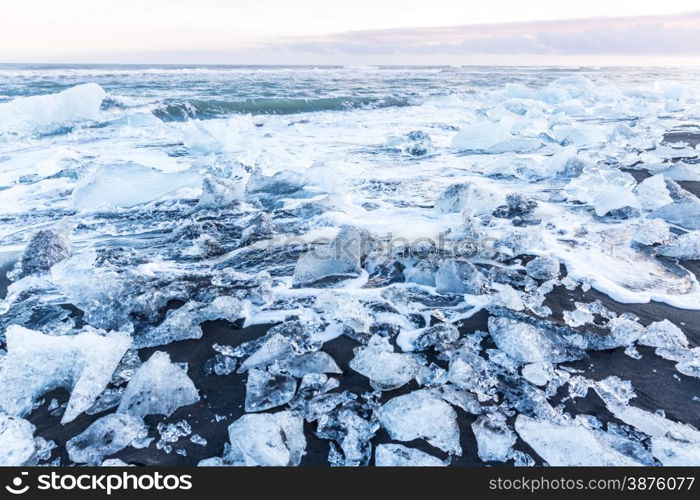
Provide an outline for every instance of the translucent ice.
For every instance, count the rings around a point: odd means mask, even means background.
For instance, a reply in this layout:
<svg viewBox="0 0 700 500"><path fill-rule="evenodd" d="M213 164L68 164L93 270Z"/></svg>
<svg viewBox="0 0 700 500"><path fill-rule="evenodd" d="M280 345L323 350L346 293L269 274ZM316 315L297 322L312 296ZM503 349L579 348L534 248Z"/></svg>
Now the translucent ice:
<svg viewBox="0 0 700 500"><path fill-rule="evenodd" d="M581 359L585 355L581 350L569 345L555 334L542 328L531 325L507 318L499 317L491 317L488 321L490 334L496 345L512 358L520 362L529 363L548 361L554 363Z"/></svg>
<svg viewBox="0 0 700 500"><path fill-rule="evenodd" d="M663 175L655 175L641 181L635 189L639 201L643 210L654 210L670 203L673 201L666 186Z"/></svg>
<svg viewBox="0 0 700 500"><path fill-rule="evenodd" d="M666 319L662 321L651 323L640 337L638 341L640 345L645 345L665 350L687 349L689 345L687 338L680 328Z"/></svg>
<svg viewBox="0 0 700 500"><path fill-rule="evenodd" d="M272 236L273 232L273 227L272 220L268 214L262 211L261 213L254 215L251 219L247 221L246 226L242 232L241 239L246 244L250 244L260 240L266 239Z"/></svg>
<svg viewBox="0 0 700 500"><path fill-rule="evenodd" d="M88 330L72 336L50 336L12 324L6 331L8 352L0 368L0 385L6 388L0 393L0 408L12 415L24 416L31 412L36 399L51 390L62 386L72 392L61 422L67 423L89 408L111 380L112 374L131 343L130 335L118 332L104 334L94 330Z"/></svg>
<svg viewBox="0 0 700 500"><path fill-rule="evenodd" d="M61 225L55 228L41 230L33 234L26 246L21 261L21 271L22 275L28 275L40 273L48 271L53 265L70 256L71 250L71 245L69 235L69 228L65 225Z"/></svg>
<svg viewBox="0 0 700 500"><path fill-rule="evenodd" d="M321 415L318 419L317 436L326 439L332 440L329 460L332 466L358 466L367 465L371 457L372 446L371 441L379 425L374 421L370 421L364 418L354 408L342 406ZM339 445L340 451L336 450L335 443Z"/></svg>
<svg viewBox="0 0 700 500"><path fill-rule="evenodd" d="M477 215L490 213L498 207L499 201L494 194L472 183L467 182L449 185L435 200L435 209L442 213L451 213L465 211L471 214Z"/></svg>
<svg viewBox="0 0 700 500"><path fill-rule="evenodd" d="M284 359L279 362L278 368L284 372L289 374L297 378L302 378L304 375L318 373L327 373L338 374L342 373L341 369L330 355L322 351L306 353L298 356L291 356Z"/></svg>
<svg viewBox="0 0 700 500"><path fill-rule="evenodd" d="M676 258L682 260L700 260L700 230L695 230L676 237L671 241L657 248L657 253L662 256Z"/></svg>
<svg viewBox="0 0 700 500"><path fill-rule="evenodd" d="M0 135L7 134L16 134L21 135L35 133L49 133L82 121L93 121L99 119L99 108L106 95L105 91L98 85L94 83L88 83L70 88L56 94L25 97L21 97L0 105Z"/></svg>
<svg viewBox="0 0 700 500"><path fill-rule="evenodd" d="M0 413L0 466L22 466L31 458L35 451L35 441L33 436L35 428L32 424L23 419Z"/></svg>
<svg viewBox="0 0 700 500"><path fill-rule="evenodd" d="M485 461L496 461L505 462L508 458L512 447L516 440L515 434L507 425L505 416L500 413L492 413L480 416L471 426L477 442L479 457Z"/></svg>
<svg viewBox="0 0 700 500"><path fill-rule="evenodd" d="M133 163L103 165L99 167L86 177L80 180L73 191L72 197L75 208L79 210L90 209L96 209L102 207L130 207L154 201L175 193L179 190L187 187L192 188L200 186L200 178L197 172L193 170L168 173L149 167Z"/></svg>
<svg viewBox="0 0 700 500"><path fill-rule="evenodd" d="M515 429L522 439L531 447L551 466L637 466L641 464L630 457L621 453L608 444L594 431L576 423L557 423L534 419L524 415L518 415L515 424Z"/></svg>
<svg viewBox="0 0 700 500"><path fill-rule="evenodd" d="M264 370L252 369L248 371L248 377L246 387L245 412L254 412L263 411L283 405L287 403L293 398L296 391L296 382L292 377L280 374L271 374Z"/></svg>
<svg viewBox="0 0 700 500"><path fill-rule="evenodd" d="M537 257L526 264L525 268L526 273L530 276L536 279L545 280L556 279L559 275L559 271L560 265L557 259L549 257Z"/></svg>
<svg viewBox="0 0 700 500"><path fill-rule="evenodd" d="M327 246L321 246L314 249L301 256L295 267L293 281L294 286L306 286L321 285L359 276L361 269L361 260L366 256L368 236L365 232L346 225Z"/></svg>
<svg viewBox="0 0 700 500"><path fill-rule="evenodd" d="M658 243L664 243L671 239L672 237L669 226L663 219L642 219L637 225L632 240L641 244L650 246Z"/></svg>
<svg viewBox="0 0 700 500"><path fill-rule="evenodd" d="M145 437L147 429L141 418L129 415L114 413L102 417L94 422L84 431L66 442L66 449L70 458L73 462L94 465L100 464L104 458L120 451L132 443L135 439Z"/></svg>
<svg viewBox="0 0 700 500"><path fill-rule="evenodd" d="M612 210L628 207L638 207L639 203L633 191L637 184L632 175L617 169L608 167L595 166L585 169L581 176L572 180L565 188L564 192L568 199L583 202L593 206L597 215L603 216Z"/></svg>
<svg viewBox="0 0 700 500"><path fill-rule="evenodd" d="M402 466L411 467L438 467L448 465L436 457L422 451L397 444L379 444L376 449L375 454L375 466L380 467L398 467Z"/></svg>
<svg viewBox="0 0 700 500"><path fill-rule="evenodd" d="M441 346L456 341L459 337L459 330L453 324L445 323L440 323L435 325L415 330L402 330L396 338L397 345L405 352L412 351L423 351L432 346Z"/></svg>
<svg viewBox="0 0 700 500"><path fill-rule="evenodd" d="M448 259L439 268L435 276L436 289L439 293L468 294L477 295L485 293L488 285L485 276L472 264L466 260L454 259Z"/></svg>
<svg viewBox="0 0 700 500"><path fill-rule="evenodd" d="M230 443L230 449L226 461L232 465L247 466L298 466L306 448L306 441L303 431L303 420L287 411L283 411L273 414L265 413L244 415L229 426L228 431Z"/></svg>
<svg viewBox="0 0 700 500"><path fill-rule="evenodd" d="M412 355L393 352L393 348L386 338L375 335L370 340L367 346L356 348L355 356L349 363L350 368L369 378L372 386L375 390L381 390L385 391L397 388L405 384L415 377L418 373L420 365Z"/></svg>
<svg viewBox="0 0 700 500"><path fill-rule="evenodd" d="M307 181L302 175L296 172L289 170L280 171L268 177L262 174L259 169L251 174L246 187L246 191L249 196L254 196L262 194L283 195L287 195L303 189Z"/></svg>
<svg viewBox="0 0 700 500"><path fill-rule="evenodd" d="M424 439L430 444L450 454L461 455L460 434L456 419L457 415L449 404L425 390L418 390L402 396L395 397L383 405L378 411L378 417L381 424L389 433L392 438L401 441L409 441L420 438Z"/></svg>
<svg viewBox="0 0 700 500"><path fill-rule="evenodd" d="M207 209L228 208L243 199L243 195L244 187L240 179L235 179L224 178L208 175L203 178L202 183L202 190L197 207Z"/></svg>
<svg viewBox="0 0 700 500"><path fill-rule="evenodd" d="M184 370L176 364L172 363L168 354L158 350L145 362L136 371L127 386L117 412L141 417L154 414L169 416L180 407L196 403L200 398L197 390L193 383Z"/></svg>
<svg viewBox="0 0 700 500"><path fill-rule="evenodd" d="M482 121L467 125L460 130L452 139L452 147L458 151L481 151L486 152L491 151L499 145L509 140L513 137L505 125L488 121Z"/></svg>

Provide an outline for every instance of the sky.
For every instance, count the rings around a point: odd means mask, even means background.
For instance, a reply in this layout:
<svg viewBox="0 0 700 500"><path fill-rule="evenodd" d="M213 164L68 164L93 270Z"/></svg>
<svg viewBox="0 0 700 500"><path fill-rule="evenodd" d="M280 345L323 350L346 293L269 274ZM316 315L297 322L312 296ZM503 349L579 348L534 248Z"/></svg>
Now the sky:
<svg viewBox="0 0 700 500"><path fill-rule="evenodd" d="M652 64L700 64L700 6L696 0L587 0L580 2L541 0L168 0L16 0L0 10L0 62L234 64Z"/></svg>

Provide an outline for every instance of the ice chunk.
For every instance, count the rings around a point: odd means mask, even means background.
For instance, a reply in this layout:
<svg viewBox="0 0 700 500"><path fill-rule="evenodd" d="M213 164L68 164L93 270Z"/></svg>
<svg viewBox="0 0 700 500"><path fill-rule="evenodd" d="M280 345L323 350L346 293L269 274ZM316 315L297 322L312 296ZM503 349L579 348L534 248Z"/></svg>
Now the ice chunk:
<svg viewBox="0 0 700 500"><path fill-rule="evenodd" d="M633 241L650 246L659 243L665 243L673 237L668 224L663 219L644 219L637 224L633 237L632 236Z"/></svg>
<svg viewBox="0 0 700 500"><path fill-rule="evenodd" d="M639 344L654 347L658 349L668 350L687 349L689 345L687 338L680 328L666 319L661 321L652 323L646 327L646 329L638 340Z"/></svg>
<svg viewBox="0 0 700 500"><path fill-rule="evenodd" d="M41 230L33 234L26 246L21 261L21 273L23 276L41 273L48 271L53 265L69 257L71 253L71 245L69 237L69 229L67 223L54 228Z"/></svg>
<svg viewBox="0 0 700 500"><path fill-rule="evenodd" d="M416 262L406 266L402 273L405 281L428 286L435 286L435 275L439 267L436 262L428 259L421 259Z"/></svg>
<svg viewBox="0 0 700 500"><path fill-rule="evenodd" d="M340 374L342 371L330 355L322 351L306 353L298 356L292 356L280 361L277 367L283 372L288 373L294 377L301 378L307 374L326 373Z"/></svg>
<svg viewBox="0 0 700 500"><path fill-rule="evenodd" d="M418 373L420 365L412 355L408 354L395 353L388 339L375 335L370 340L366 347L360 347L355 350L355 356L349 363L350 368L370 379L370 383L375 390L385 391L395 389L405 384L415 377Z"/></svg>
<svg viewBox="0 0 700 500"><path fill-rule="evenodd" d="M396 338L397 345L405 352L412 351L423 351L432 346L442 346L456 341L459 337L459 330L453 324L445 323L440 323L435 325L411 331L407 330L402 330Z"/></svg>
<svg viewBox="0 0 700 500"><path fill-rule="evenodd" d="M318 331L316 324L294 320L279 324L272 328L262 337L238 347L234 355L240 357L248 355L249 356L241 365L238 372L243 372L251 368L268 366L277 360L318 350L323 343L312 337Z"/></svg>
<svg viewBox="0 0 700 500"><path fill-rule="evenodd" d="M193 151L203 153L211 153L239 151L244 150L251 145L246 141L249 132L253 130L254 126L251 115L239 115L228 119L206 120L190 119L182 124L183 132L183 145Z"/></svg>
<svg viewBox="0 0 700 500"><path fill-rule="evenodd" d="M554 375L554 372L552 364L548 362L539 362L537 363L532 363L525 365L522 369L522 376L531 383L538 386L543 386L547 384Z"/></svg>
<svg viewBox="0 0 700 500"><path fill-rule="evenodd" d="M670 242L658 247L656 251L660 255L675 258L682 260L700 260L700 230L695 230L676 237Z"/></svg>
<svg viewBox="0 0 700 500"><path fill-rule="evenodd" d="M655 175L641 181L635 189L637 197L643 209L651 211L669 204L673 201L669 194L663 175Z"/></svg>
<svg viewBox="0 0 700 500"><path fill-rule="evenodd" d="M521 414L516 418L515 429L522 439L531 447L551 466L640 466L640 463L628 456L623 454L612 447L594 431L578 424L572 423L556 423L532 418Z"/></svg>
<svg viewBox="0 0 700 500"><path fill-rule="evenodd" d="M629 207L638 207L639 203L633 191L637 184L632 175L617 169L609 167L596 166L586 168L581 176L572 180L564 189L565 196L570 200L583 202L593 206L598 216L603 216L613 210Z"/></svg>
<svg viewBox="0 0 700 500"><path fill-rule="evenodd" d="M287 403L293 398L296 391L296 381L291 377L279 374L271 374L264 370L252 369L249 370L246 388L245 411L250 412L264 411Z"/></svg>
<svg viewBox="0 0 700 500"><path fill-rule="evenodd" d="M496 345L513 359L525 363L533 363L546 361L555 363L585 358L585 353L579 349L570 345L555 334L542 328L507 318L501 317L490 317L488 321L489 332Z"/></svg>
<svg viewBox="0 0 700 500"><path fill-rule="evenodd" d="M675 201L653 211L650 215L650 217L663 219L670 223L692 230L700 229L700 199L696 196L680 187L675 182L667 180L667 185L671 198Z"/></svg>
<svg viewBox="0 0 700 500"><path fill-rule="evenodd" d="M305 178L299 173L289 170L280 171L269 177L263 175L260 170L255 170L251 175L246 186L246 191L249 196L257 195L262 193L276 195L288 195L303 189L307 182Z"/></svg>
<svg viewBox="0 0 700 500"><path fill-rule="evenodd" d="M470 182L451 184L441 193L435 201L435 209L441 213L452 213L464 211L474 215L489 214L498 207L499 202L494 194Z"/></svg>
<svg viewBox="0 0 700 500"><path fill-rule="evenodd" d="M72 125L77 122L98 120L100 115L99 109L106 93L100 86L94 83L88 83L73 87L55 94L26 97L21 97L0 105L0 135L7 134L23 135L35 133L42 134L50 133Z"/></svg>
<svg viewBox="0 0 700 500"><path fill-rule="evenodd" d="M456 259L447 259L440 267L435 276L436 289L439 293L468 294L477 295L485 293L488 287L487 279L484 276L475 266L466 260Z"/></svg>
<svg viewBox="0 0 700 500"><path fill-rule="evenodd" d="M482 357L477 354L474 348L466 346L451 354L449 364L448 380L461 389L468 390L474 392L482 401L490 399L493 395L497 380L492 369L492 365Z"/></svg>
<svg viewBox="0 0 700 500"><path fill-rule="evenodd" d="M202 191L197 206L198 208L209 209L225 208L236 204L244 198L244 188L241 179L235 179L224 178L208 175L203 178L202 183Z"/></svg>
<svg viewBox="0 0 700 500"><path fill-rule="evenodd" d="M525 265L525 270L528 275L536 279L545 280L555 279L559 277L559 271L560 265L557 259L549 257L537 257Z"/></svg>
<svg viewBox="0 0 700 500"><path fill-rule="evenodd" d="M160 436L159 440L156 444L156 449L162 450L169 454L172 450L172 443L176 443L181 438L189 436L191 433L191 427L186 420L181 420L174 423L159 422L157 426L157 430Z"/></svg>
<svg viewBox="0 0 700 500"><path fill-rule="evenodd" d="M298 466L306 448L306 441L303 431L303 421L301 417L295 416L290 412L284 411L273 414L265 413L244 415L229 426L228 431L230 443L230 450L224 460L232 465L245 466Z"/></svg>
<svg viewBox="0 0 700 500"><path fill-rule="evenodd" d="M319 416L318 423L317 436L324 439L330 439L339 444L342 454L336 450L335 444L331 442L331 451L329 455L329 461L332 466L362 466L367 465L371 457L371 441L379 425L374 421L368 421L352 408L342 406Z"/></svg>
<svg viewBox="0 0 700 500"><path fill-rule="evenodd" d="M424 439L430 444L450 454L461 455L460 434L456 419L457 415L449 404L425 390L417 390L405 395L393 398L383 405L377 412L380 423L389 433L392 439L403 441L409 441L420 438Z"/></svg>
<svg viewBox="0 0 700 500"><path fill-rule="evenodd" d="M89 408L111 380L112 374L131 343L129 334L118 332L102 333L91 329L72 336L52 336L18 326L13 325L7 328L6 337L8 352L0 368L0 385L5 388L0 394L0 408L12 415L24 416L31 412L36 399L48 391L60 387L70 390L71 395L61 422L67 423Z"/></svg>
<svg viewBox="0 0 700 500"><path fill-rule="evenodd" d="M500 413L491 413L479 417L471 426L477 442L479 457L484 461L497 461L504 462L508 459L512 447L516 440L515 434L507 425L505 416Z"/></svg>
<svg viewBox="0 0 700 500"><path fill-rule="evenodd" d="M527 216L532 213L537 206L537 202L534 200L520 193L509 193L506 197L506 201L507 205L498 208L494 213L495 217L506 218L511 218Z"/></svg>
<svg viewBox="0 0 700 500"><path fill-rule="evenodd" d="M482 121L464 126L452 139L452 148L458 151L473 151L488 152L492 150L497 149L498 145L504 143L513 137L507 127L503 124L486 121Z"/></svg>
<svg viewBox="0 0 700 500"><path fill-rule="evenodd" d="M353 227L347 226L342 228L335 238L326 246L317 247L301 256L295 267L293 279L294 286L317 286L336 282L340 280L359 276L361 271L361 260L366 256L369 236L366 232Z"/></svg>
<svg viewBox="0 0 700 500"><path fill-rule="evenodd" d="M99 465L105 457L117 453L137 439L147 436L147 428L140 418L124 414L114 413L102 417L94 422L83 432L67 441L66 450L70 458L73 462L91 465Z"/></svg>
<svg viewBox="0 0 700 500"><path fill-rule="evenodd" d="M169 416L180 407L196 403L200 398L197 390L193 383L184 370L176 364L172 363L168 354L158 350L145 362L136 371L127 386L117 412L137 416L141 416L156 414Z"/></svg>
<svg viewBox="0 0 700 500"><path fill-rule="evenodd" d="M436 457L422 451L397 444L379 444L376 449L375 454L375 466L380 467L399 467L403 466L410 467L437 467L446 466L447 464Z"/></svg>
<svg viewBox="0 0 700 500"><path fill-rule="evenodd" d="M35 441L33 436L35 428L31 423L23 419L0 413L0 466L20 466L25 465L35 452Z"/></svg>
<svg viewBox="0 0 700 500"><path fill-rule="evenodd" d="M411 156L423 156L433 151L434 147L433 142L428 134L419 130L409 132L405 137L389 136L385 142L386 147L391 150Z"/></svg>
<svg viewBox="0 0 700 500"><path fill-rule="evenodd" d="M208 375L213 374L220 376L228 375L234 372L237 366L237 359L232 357L220 354L219 353L205 362L205 371Z"/></svg>
<svg viewBox="0 0 700 500"><path fill-rule="evenodd" d="M131 207L174 195L181 189L198 187L200 183L200 176L195 170L167 173L145 166L133 163L103 165L97 168L90 174L78 182L72 194L73 205L77 210L95 209L103 207Z"/></svg>

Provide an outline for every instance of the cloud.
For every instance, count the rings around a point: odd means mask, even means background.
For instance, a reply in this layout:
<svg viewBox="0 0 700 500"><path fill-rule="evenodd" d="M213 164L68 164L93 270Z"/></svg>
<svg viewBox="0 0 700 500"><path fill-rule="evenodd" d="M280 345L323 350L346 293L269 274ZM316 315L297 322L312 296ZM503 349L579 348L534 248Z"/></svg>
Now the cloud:
<svg viewBox="0 0 700 500"><path fill-rule="evenodd" d="M262 49L270 51L285 51L304 54L341 55L526 55L574 56L585 55L610 56L700 56L700 11L666 16L650 16L580 19L441 27L409 28L347 32L314 37L287 38L269 43Z"/></svg>

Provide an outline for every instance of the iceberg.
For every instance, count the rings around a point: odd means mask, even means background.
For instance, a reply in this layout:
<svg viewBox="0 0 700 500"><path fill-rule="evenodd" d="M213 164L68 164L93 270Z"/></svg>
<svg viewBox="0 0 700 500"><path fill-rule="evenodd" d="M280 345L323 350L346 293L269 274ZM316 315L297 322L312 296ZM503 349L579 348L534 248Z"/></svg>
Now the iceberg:
<svg viewBox="0 0 700 500"><path fill-rule="evenodd" d="M106 333L91 329L69 336L52 336L11 324L6 331L8 352L0 367L0 384L5 388L0 395L0 408L11 415L24 416L30 413L36 400L48 391L61 387L71 390L71 394L61 422L68 423L92 406L94 402L110 381L119 362L131 344L130 335L120 332Z"/></svg>

